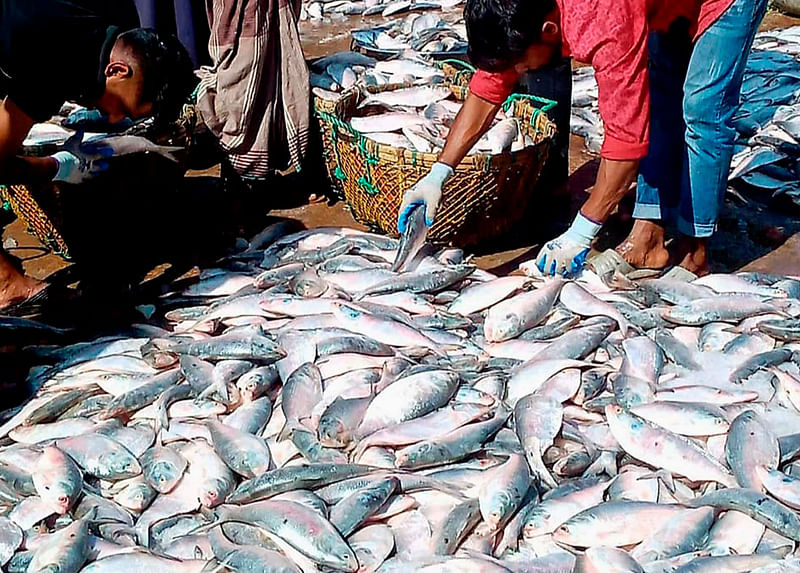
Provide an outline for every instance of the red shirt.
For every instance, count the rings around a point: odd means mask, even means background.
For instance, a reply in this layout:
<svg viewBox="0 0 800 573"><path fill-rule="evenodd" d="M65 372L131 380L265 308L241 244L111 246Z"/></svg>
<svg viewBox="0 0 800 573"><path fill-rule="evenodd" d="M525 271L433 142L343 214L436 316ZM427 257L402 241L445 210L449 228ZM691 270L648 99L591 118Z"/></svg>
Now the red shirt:
<svg viewBox="0 0 800 573"><path fill-rule="evenodd" d="M647 154L649 143L649 95L647 38L651 31L666 31L673 22L681 16L692 21L695 38L709 27L732 4L733 0L556 0L560 10L564 55L593 65L598 86L598 103L605 130L605 138L601 154L605 158L614 160L639 159ZM518 74L512 69L504 72L494 73L478 70L471 80L470 91L482 99L499 105L510 95L518 80Z"/></svg>

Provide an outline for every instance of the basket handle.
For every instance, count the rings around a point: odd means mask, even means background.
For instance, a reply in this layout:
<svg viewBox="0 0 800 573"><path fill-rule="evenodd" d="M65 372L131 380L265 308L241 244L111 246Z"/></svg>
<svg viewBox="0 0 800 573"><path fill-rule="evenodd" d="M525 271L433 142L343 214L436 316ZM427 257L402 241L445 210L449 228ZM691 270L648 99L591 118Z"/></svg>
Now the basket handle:
<svg viewBox="0 0 800 573"><path fill-rule="evenodd" d="M537 96L529 94L511 94L502 105L504 112L508 112L515 102L523 100L526 100L542 104L542 106L535 106L529 122L532 128L540 113L549 111L557 106L557 102Z"/></svg>

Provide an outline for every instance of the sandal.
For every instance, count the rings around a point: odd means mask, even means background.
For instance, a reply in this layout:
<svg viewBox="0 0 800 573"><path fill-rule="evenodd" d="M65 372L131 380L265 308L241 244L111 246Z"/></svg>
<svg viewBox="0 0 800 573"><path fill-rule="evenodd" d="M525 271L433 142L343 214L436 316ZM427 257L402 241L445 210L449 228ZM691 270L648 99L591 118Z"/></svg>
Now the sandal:
<svg viewBox="0 0 800 573"><path fill-rule="evenodd" d="M696 274L680 266L674 266L662 275L660 278L690 283L699 278Z"/></svg>
<svg viewBox="0 0 800 573"><path fill-rule="evenodd" d="M608 277L613 276L616 271L628 278L633 279L647 278L660 275L664 269L650 269L646 268L638 269L629 263L614 249L607 249L607 250L587 260L587 266L596 273L599 277Z"/></svg>

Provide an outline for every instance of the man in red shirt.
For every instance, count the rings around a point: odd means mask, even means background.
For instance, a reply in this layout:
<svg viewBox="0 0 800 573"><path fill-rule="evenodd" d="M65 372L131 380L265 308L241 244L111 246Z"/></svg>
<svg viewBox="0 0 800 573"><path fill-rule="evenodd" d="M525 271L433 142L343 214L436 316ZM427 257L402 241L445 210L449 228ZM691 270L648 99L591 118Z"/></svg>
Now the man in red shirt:
<svg viewBox="0 0 800 573"><path fill-rule="evenodd" d="M471 60L479 68L470 85L470 93L450 131L445 148L430 173L405 194L397 226L402 230L413 205L425 204L428 223L432 223L444 185L456 166L490 125L498 109L511 92L521 72L543 67L558 50L593 66L598 85L599 109L606 130L597 182L568 231L543 246L536 263L543 273L570 275L582 269L593 239L638 175L634 228L621 246L591 259L598 273L637 268L665 268L672 259L665 245L665 225L674 223L682 235L671 276L686 278L709 272L705 240L713 233L726 186L735 134L730 122L738 102L746 60L756 31L766 9L767 0L468 0L465 10Z"/></svg>

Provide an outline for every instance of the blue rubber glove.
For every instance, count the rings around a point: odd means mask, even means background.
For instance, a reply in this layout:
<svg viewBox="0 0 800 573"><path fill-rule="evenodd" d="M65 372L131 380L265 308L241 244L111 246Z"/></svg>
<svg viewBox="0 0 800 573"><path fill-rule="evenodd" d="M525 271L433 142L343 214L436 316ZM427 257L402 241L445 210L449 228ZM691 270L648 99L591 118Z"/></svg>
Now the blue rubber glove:
<svg viewBox="0 0 800 573"><path fill-rule="evenodd" d="M432 167L429 173L420 180L412 188L405 192L399 211L398 222L398 230L402 235L405 231L408 219L414 207L418 205L425 205L426 224L430 227L433 223L441 199L442 189L444 185L454 172L452 168L446 164L437 162Z"/></svg>
<svg viewBox="0 0 800 573"><path fill-rule="evenodd" d="M570 276L576 274L583 268L593 240L599 232L602 226L588 219L579 212L569 229L563 234L545 244L537 256L537 267L545 275L551 276L558 274L565 276Z"/></svg>
<svg viewBox="0 0 800 573"><path fill-rule="evenodd" d="M51 156L57 163L57 172L52 181L60 181L75 184L83 183L95 177L100 173L108 169L108 163L107 159L113 156L114 151L111 147L104 145L100 142L82 144L83 132L78 132L68 139L64 146L64 150L58 152Z"/></svg>
<svg viewBox="0 0 800 573"><path fill-rule="evenodd" d="M63 121L62 125L67 128L78 130L108 133L118 133L127 129L134 124L132 120L126 118L119 122L113 124L109 122L107 116L100 111L95 109L80 109L73 112Z"/></svg>

